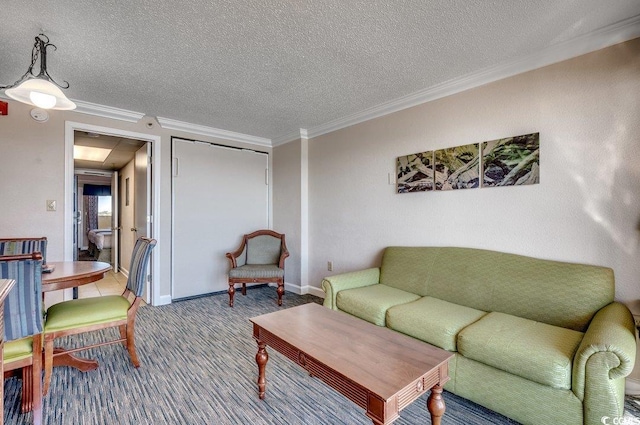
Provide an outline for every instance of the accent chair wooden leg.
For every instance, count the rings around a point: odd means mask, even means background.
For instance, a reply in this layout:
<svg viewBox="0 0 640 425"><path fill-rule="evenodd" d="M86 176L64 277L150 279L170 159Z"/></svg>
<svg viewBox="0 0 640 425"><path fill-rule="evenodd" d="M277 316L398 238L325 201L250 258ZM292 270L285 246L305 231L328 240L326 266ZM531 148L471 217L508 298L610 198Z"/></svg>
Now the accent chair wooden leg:
<svg viewBox="0 0 640 425"><path fill-rule="evenodd" d="M229 306L232 307L233 307L234 298L235 290L234 284L230 283L229 282L229 287L228 291L229 297Z"/></svg>
<svg viewBox="0 0 640 425"><path fill-rule="evenodd" d="M242 283L242 295L245 296L246 296L246 283Z"/></svg>
<svg viewBox="0 0 640 425"><path fill-rule="evenodd" d="M434 425L441 425L441 418L445 412L445 404L444 400L442 396L443 388L439 385L435 385L432 389L427 401L427 406L429 411L431 415L431 423Z"/></svg>
<svg viewBox="0 0 640 425"><path fill-rule="evenodd" d="M282 304L282 298L284 294L285 290L284 289L284 282L278 280L277 285L278 305L281 306Z"/></svg>

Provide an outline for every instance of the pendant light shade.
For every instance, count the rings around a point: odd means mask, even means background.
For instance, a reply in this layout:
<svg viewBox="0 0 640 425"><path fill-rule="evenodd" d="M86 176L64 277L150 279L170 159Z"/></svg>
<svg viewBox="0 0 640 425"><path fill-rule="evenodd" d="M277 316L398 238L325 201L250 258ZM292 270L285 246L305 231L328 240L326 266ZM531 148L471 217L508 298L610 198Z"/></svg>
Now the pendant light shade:
<svg viewBox="0 0 640 425"><path fill-rule="evenodd" d="M9 97L20 102L32 105L44 109L68 110L72 110L76 108L75 103L69 100L64 94L59 87L47 80L38 78L32 78L23 82L16 87L5 90L5 94Z"/></svg>
<svg viewBox="0 0 640 425"><path fill-rule="evenodd" d="M67 110L72 110L76 108L76 104L67 98L61 90L70 87L66 80L64 86L57 83L49 76L46 66L46 51L48 47L56 48L43 33L35 37L35 43L32 52L32 61L26 73L17 81L12 85L0 87L0 89L5 89L5 94L9 97L20 102L35 106L44 109ZM39 59L40 61L40 72L36 75L33 71L34 66Z"/></svg>

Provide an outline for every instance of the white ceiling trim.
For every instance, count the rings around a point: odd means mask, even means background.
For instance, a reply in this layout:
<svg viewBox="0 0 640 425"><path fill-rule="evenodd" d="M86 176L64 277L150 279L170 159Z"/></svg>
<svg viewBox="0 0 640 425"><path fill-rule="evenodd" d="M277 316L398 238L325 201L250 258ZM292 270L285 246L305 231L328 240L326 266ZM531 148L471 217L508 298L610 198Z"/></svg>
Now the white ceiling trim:
<svg viewBox="0 0 640 425"><path fill-rule="evenodd" d="M293 141L298 140L301 138L301 132L299 131L295 131L283 136L273 139L272 140L272 147L274 147L288 143Z"/></svg>
<svg viewBox="0 0 640 425"><path fill-rule="evenodd" d="M84 114L107 118L134 123L139 121L139 120L146 115L144 113L127 110L114 107L87 102L76 100L72 101L76 103L77 107L73 112L83 113Z"/></svg>
<svg viewBox="0 0 640 425"><path fill-rule="evenodd" d="M522 73L536 69L611 46L629 40L640 37L640 16L636 16L577 38L551 46L537 53L524 58L490 67L428 88L414 93L317 126L308 129L308 137L312 138L421 104L477 87ZM278 141L288 139L289 135L274 140ZM287 141L295 140L298 136Z"/></svg>
<svg viewBox="0 0 640 425"><path fill-rule="evenodd" d="M76 108L70 111L90 115L134 123L139 121L146 114L138 112L98 104L71 99L77 106ZM12 101L14 100L10 98L4 93L0 93L0 99L3 99Z"/></svg>
<svg viewBox="0 0 640 425"><path fill-rule="evenodd" d="M234 132L201 125L193 124L186 122L171 119L167 118L157 117L157 119L162 128L171 130L182 131L189 133L213 137L234 141L252 144L262 146L271 147L272 143L271 139Z"/></svg>

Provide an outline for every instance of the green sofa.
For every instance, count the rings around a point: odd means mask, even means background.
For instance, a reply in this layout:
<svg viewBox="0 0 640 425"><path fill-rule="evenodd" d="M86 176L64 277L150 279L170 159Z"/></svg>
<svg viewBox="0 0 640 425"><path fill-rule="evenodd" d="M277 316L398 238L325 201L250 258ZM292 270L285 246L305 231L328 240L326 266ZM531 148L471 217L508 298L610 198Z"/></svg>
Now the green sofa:
<svg viewBox="0 0 640 425"><path fill-rule="evenodd" d="M614 275L610 268L545 260L487 250L451 247L389 247L384 250L381 267L326 277L321 284L326 296L324 302L325 307L345 312L380 326L384 326L455 353L449 364L450 380L444 389L525 424L601 424L603 417L615 418L624 415L624 379L633 369L636 352L634 319L626 306L614 300Z"/></svg>

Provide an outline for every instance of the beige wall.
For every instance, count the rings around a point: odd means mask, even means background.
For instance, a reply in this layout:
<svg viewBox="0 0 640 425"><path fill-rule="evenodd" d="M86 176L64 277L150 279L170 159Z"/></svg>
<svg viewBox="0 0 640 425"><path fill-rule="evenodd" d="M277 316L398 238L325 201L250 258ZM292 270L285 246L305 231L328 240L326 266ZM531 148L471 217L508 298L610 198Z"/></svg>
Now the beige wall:
<svg viewBox="0 0 640 425"><path fill-rule="evenodd" d="M228 145L256 149L255 145L177 131L163 129L156 123L152 129L144 125L152 119L144 116L137 124L68 111L50 111L50 119L44 123L35 122L28 113L33 107L9 100L9 115L0 117L0 195L3 202L0 212L0 235L17 236L47 236L49 240L47 257L49 261L64 261L64 214L73 210L64 206L65 184L65 121L70 121L152 135L160 137L161 164L160 227L159 243L155 251L159 255L160 273L153 278L159 286L160 297L170 300L171 288L171 136L176 136ZM46 212L46 201L50 199L57 200L58 207L56 212ZM271 148L259 147L261 151L271 152Z"/></svg>
<svg viewBox="0 0 640 425"><path fill-rule="evenodd" d="M310 284L318 286L326 274L326 261L334 261L334 273L378 265L383 247L390 245L448 245L485 248L545 258L603 265L614 268L617 281L616 298L626 302L640 314L640 260L638 223L640 215L640 39L421 105L312 139L309 148L309 196ZM540 132L541 156L541 184L522 187L489 188L444 192L395 194L395 186L388 184L388 174L394 175L396 156L523 134Z"/></svg>
<svg viewBox="0 0 640 425"><path fill-rule="evenodd" d="M285 262L285 283L297 286L301 285L300 265L301 261L301 153L300 143L288 143L273 149L273 208L274 212L273 229L286 235L286 241L290 256Z"/></svg>
<svg viewBox="0 0 640 425"><path fill-rule="evenodd" d="M309 285L319 286L323 276L379 265L383 248L392 245L457 246L485 248L543 258L608 266L615 270L616 298L628 304L637 315L640 311L640 38L577 58L503 80L317 137L309 141ZM394 176L396 156L524 134L540 132L541 158L541 184L521 187L488 188L445 192L396 194L394 185L388 184L388 175ZM286 213L284 209L298 202L298 194L292 193L288 199L273 204L276 219ZM294 148L277 147L274 151L274 163L280 164L285 156L296 162ZM640 389L640 358L628 384L635 393ZM334 261L334 272L327 271L327 261Z"/></svg>

